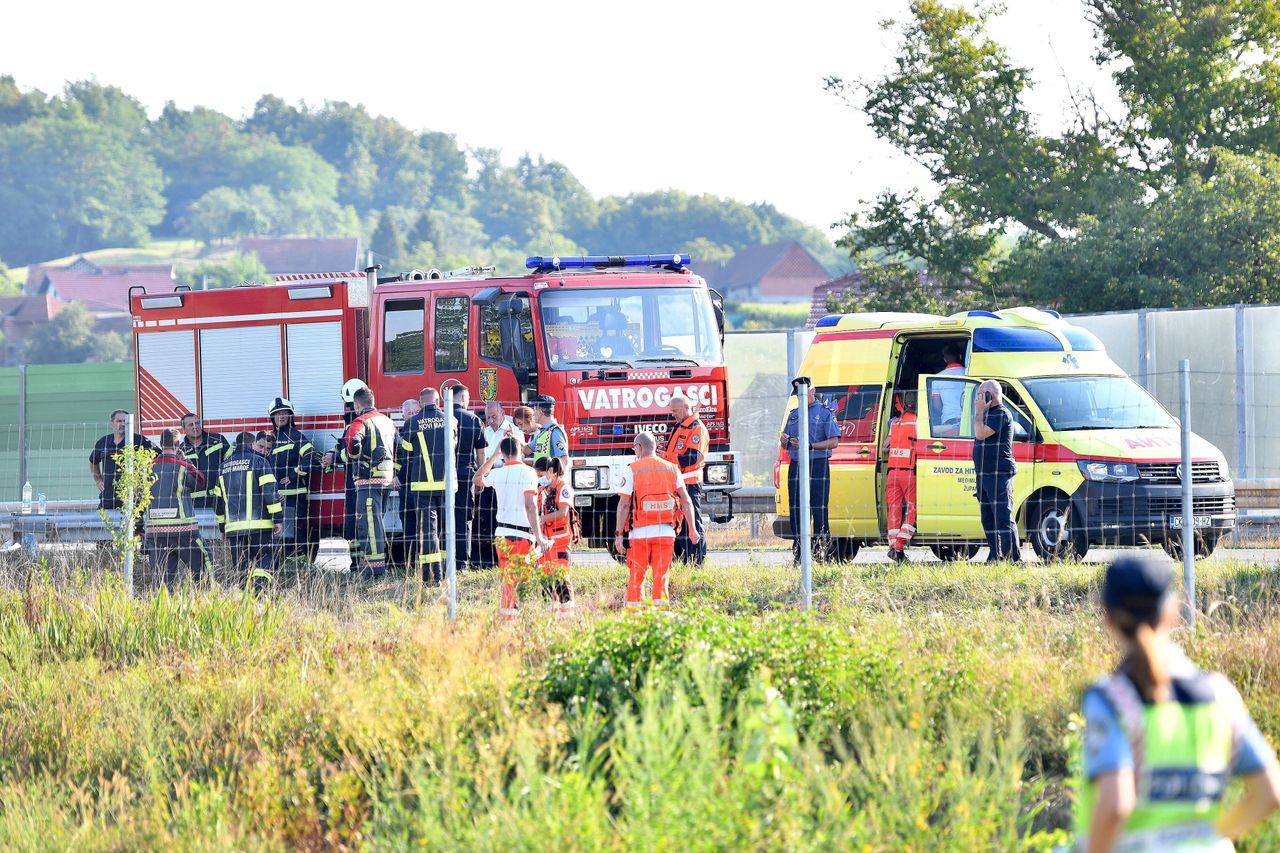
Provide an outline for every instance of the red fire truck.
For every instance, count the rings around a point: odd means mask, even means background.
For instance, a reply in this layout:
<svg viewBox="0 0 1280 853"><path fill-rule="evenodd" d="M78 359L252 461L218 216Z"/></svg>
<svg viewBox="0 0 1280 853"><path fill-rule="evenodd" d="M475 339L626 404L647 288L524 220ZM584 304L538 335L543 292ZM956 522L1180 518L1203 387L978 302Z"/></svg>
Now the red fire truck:
<svg viewBox="0 0 1280 853"><path fill-rule="evenodd" d="M740 464L730 447L726 370L723 358L723 312L719 296L688 269L689 255L529 258L529 274L518 277L486 277L487 270L471 268L444 274L434 270L380 278L376 270L278 277L275 284L157 294L131 293L140 431L152 436L190 410L200 416L208 429L225 433L268 428L267 405L276 396L288 397L296 407L298 425L320 449L330 449L342 428L341 385L355 376L369 383L381 408L397 416L401 400L417 397L421 388L466 384L478 414L489 401L500 401L507 411L542 394L557 399L556 416L568 436L573 484L585 533L593 545L604 546L612 537L615 487L632 457L631 446L636 431L651 431L661 440L672 424L667 405L674 394L684 394L695 404L711 435L704 480L706 513L717 521L732 517L732 491L740 485ZM343 490L340 473L312 482L313 506L323 526L340 529Z"/></svg>

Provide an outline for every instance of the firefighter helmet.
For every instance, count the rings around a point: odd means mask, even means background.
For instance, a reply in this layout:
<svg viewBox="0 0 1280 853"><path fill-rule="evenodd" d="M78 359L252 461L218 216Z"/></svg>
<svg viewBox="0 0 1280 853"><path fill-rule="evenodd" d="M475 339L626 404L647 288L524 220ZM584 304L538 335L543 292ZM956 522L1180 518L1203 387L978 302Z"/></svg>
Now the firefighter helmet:
<svg viewBox="0 0 1280 853"><path fill-rule="evenodd" d="M281 397L276 397L268 408L268 416L272 416L278 412L285 411L294 412L294 408L292 404L288 399Z"/></svg>
<svg viewBox="0 0 1280 853"><path fill-rule="evenodd" d="M348 403L353 402L355 394L361 390L365 390L369 387L361 380L357 379L349 379L342 387L340 394L342 401Z"/></svg>

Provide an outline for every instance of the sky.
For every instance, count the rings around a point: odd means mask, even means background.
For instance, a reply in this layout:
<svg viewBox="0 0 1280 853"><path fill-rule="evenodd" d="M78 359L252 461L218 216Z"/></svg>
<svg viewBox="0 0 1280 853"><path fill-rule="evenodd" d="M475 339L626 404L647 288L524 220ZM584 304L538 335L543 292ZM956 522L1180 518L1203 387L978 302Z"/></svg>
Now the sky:
<svg viewBox="0 0 1280 853"><path fill-rule="evenodd" d="M509 162L524 151L563 162L597 196L671 188L770 204L824 229L885 188L928 187L923 171L869 131L862 115L822 88L825 76L870 80L890 67L896 39L877 25L883 18L905 18L907 0L788 1L771 3L652 0L645 2L377 2L351 3L229 0L218 4L133 1L113 4L52 1L15 4L4 13L8 32L47 35L7 39L0 67L23 87L58 92L66 81L94 77L138 97L153 115L170 99L182 107L202 105L242 118L264 92L316 105L328 100L360 102L413 128L450 132L465 146L500 148ZM1095 42L1078 0L1007 0L1007 10L992 29L1016 62L1032 69L1036 87L1026 104L1047 131L1063 127L1068 86L1092 86L1113 104L1111 81L1091 60Z"/></svg>

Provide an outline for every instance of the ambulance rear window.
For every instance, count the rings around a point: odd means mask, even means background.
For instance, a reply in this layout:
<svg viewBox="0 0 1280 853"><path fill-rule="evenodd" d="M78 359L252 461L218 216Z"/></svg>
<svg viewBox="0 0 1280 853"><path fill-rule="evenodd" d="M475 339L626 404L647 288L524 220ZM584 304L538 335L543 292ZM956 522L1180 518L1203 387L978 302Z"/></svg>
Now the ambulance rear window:
<svg viewBox="0 0 1280 853"><path fill-rule="evenodd" d="M1001 353L1006 352L1046 352L1063 351L1063 345L1054 335L1045 330L1025 327L980 327L973 332L973 352Z"/></svg>

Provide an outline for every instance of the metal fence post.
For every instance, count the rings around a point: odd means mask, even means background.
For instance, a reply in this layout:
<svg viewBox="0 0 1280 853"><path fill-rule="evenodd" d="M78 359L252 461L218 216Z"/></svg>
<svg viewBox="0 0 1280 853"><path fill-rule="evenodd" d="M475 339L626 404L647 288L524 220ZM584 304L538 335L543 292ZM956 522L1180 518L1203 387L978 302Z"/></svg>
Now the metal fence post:
<svg viewBox="0 0 1280 853"><path fill-rule="evenodd" d="M447 601L447 613L450 620L456 619L457 601L457 590L456 517L457 465L455 445L456 420L454 413L454 386L446 391L445 410L445 497L444 501Z"/></svg>
<svg viewBox="0 0 1280 853"><path fill-rule="evenodd" d="M1193 486L1194 480L1191 448L1190 361L1182 358L1179 366L1180 382L1181 483L1182 487L1182 550L1184 581L1184 616L1188 626L1195 626L1195 588L1194 575L1195 553L1195 524L1193 500Z"/></svg>
<svg viewBox="0 0 1280 853"><path fill-rule="evenodd" d="M796 361L795 342L795 330L787 330L785 334L786 338L786 369L788 377L794 377L797 369Z"/></svg>
<svg viewBox="0 0 1280 853"><path fill-rule="evenodd" d="M792 381L797 399L797 460L799 464L797 486L799 491L798 530L793 530L793 535L797 536L801 573L802 610L810 611L812 602L811 573L812 565L811 502L811 475L809 417L809 388L812 381L807 377L800 377Z"/></svg>
<svg viewBox="0 0 1280 853"><path fill-rule="evenodd" d="M1245 307L1238 304L1235 308L1235 361L1236 435L1237 450L1236 457L1236 476L1243 479L1248 476L1247 453L1247 438L1248 402L1246 388Z"/></svg>
<svg viewBox="0 0 1280 853"><path fill-rule="evenodd" d="M23 487L27 481L28 465L27 453L28 447L26 422L27 412L27 365L23 364L18 367L18 398L17 402L18 440L18 474L17 493L20 498Z"/></svg>
<svg viewBox="0 0 1280 853"><path fill-rule="evenodd" d="M1140 309L1137 313L1137 336L1138 374L1139 382L1143 388L1149 390L1148 373L1148 324L1147 319L1148 313L1147 309Z"/></svg>
<svg viewBox="0 0 1280 853"><path fill-rule="evenodd" d="M135 427L134 415L130 413L127 417L125 442L126 454L126 483L128 484L123 509L122 525L126 527L122 534L127 535L130 543L126 551L123 570L125 590L129 594L133 593L134 556L135 548L132 539L134 532L134 527L131 519L134 501L134 466L133 439Z"/></svg>

